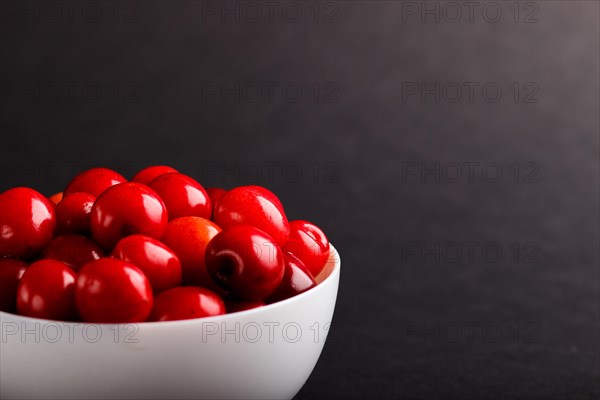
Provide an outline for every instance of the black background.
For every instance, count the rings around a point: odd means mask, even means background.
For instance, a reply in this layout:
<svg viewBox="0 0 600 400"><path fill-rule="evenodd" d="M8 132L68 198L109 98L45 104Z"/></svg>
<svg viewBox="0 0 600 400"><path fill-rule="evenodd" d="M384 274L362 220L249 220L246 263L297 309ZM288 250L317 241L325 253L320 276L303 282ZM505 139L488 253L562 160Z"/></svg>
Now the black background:
<svg viewBox="0 0 600 400"><path fill-rule="evenodd" d="M172 1L53 3L55 8L32 2L2 1L0 53L1 105L0 190L19 185L33 186L48 195L61 190L74 173L90 166L110 166L129 176L142 166L167 163L197 178L206 186L265 185L281 196L290 219L307 218L321 226L342 255L342 278L333 326L319 364L297 398L596 398L600 395L599 334L599 4L594 1L480 2L471 18L465 5L460 18L442 2L358 1L280 2L270 20L266 2L250 7L242 2ZM438 95L411 91L417 84L433 89L438 82ZM438 14L418 14L425 7L440 10ZM212 15L223 7L234 13ZM469 99L467 85L474 85L473 97ZM257 8L264 15L253 23ZM466 163L474 166L472 181ZM456 179L457 164L463 175Z"/></svg>

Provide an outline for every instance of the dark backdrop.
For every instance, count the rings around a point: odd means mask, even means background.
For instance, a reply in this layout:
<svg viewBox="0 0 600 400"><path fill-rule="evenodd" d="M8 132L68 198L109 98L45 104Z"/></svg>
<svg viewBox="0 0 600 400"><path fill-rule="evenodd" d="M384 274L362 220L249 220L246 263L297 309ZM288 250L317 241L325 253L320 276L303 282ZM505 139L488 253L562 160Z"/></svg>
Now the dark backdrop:
<svg viewBox="0 0 600 400"><path fill-rule="evenodd" d="M199 179L204 185L229 187L245 183L263 184L280 195L291 219L302 217L320 224L341 253L344 268L331 334L318 365L297 398L596 398L600 395L599 338L599 165L599 5L596 1L463 2L337 1L241 2L156 0L125 2L58 2L2 1L0 53L1 105L0 190L17 185L30 185L49 195L61 189L78 170L99 165L115 168L128 176L144 165L167 163Z"/></svg>

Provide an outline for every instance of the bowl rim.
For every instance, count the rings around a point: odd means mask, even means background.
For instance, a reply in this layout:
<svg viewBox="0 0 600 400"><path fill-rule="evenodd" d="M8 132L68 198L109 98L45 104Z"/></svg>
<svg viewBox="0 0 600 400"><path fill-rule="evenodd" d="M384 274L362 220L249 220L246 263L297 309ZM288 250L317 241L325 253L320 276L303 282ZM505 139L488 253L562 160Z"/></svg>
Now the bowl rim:
<svg viewBox="0 0 600 400"><path fill-rule="evenodd" d="M306 297L316 295L330 286L337 280L340 274L341 264L341 259L339 253L330 242L330 255L327 263L333 263L333 267L325 279L312 288L306 291L287 299L253 309L246 310L214 316L182 320L166 321L151 321L119 323L95 323L79 321L62 321L30 317L12 313L0 311L0 320L9 317L23 322L42 323L46 324L50 323L66 325L81 326L91 325L112 327L117 326L129 326L134 325L144 329L163 328L167 328L172 326L191 325L201 323L209 323L226 322L230 320L263 313L300 301Z"/></svg>

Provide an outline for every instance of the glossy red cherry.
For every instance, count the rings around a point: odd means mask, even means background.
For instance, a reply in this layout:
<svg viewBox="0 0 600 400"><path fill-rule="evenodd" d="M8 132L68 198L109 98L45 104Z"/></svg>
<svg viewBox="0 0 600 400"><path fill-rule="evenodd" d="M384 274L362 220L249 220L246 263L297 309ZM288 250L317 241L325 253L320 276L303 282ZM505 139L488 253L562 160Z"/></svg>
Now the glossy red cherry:
<svg viewBox="0 0 600 400"><path fill-rule="evenodd" d="M271 236L259 229L248 225L238 225L224 230L212 239L209 243L206 250L206 267L213 279L224 288L230 291L232 295L243 300L258 300L263 299L272 293L281 283L284 273L284 260L282 251Z"/></svg>
<svg viewBox="0 0 600 400"><path fill-rule="evenodd" d="M31 317L56 320L73 320L76 316L76 312L74 300L74 291L76 275L66 264L55 260L41 260L28 267L19 284L17 294L17 309L19 314Z"/></svg>
<svg viewBox="0 0 600 400"><path fill-rule="evenodd" d="M43 255L43 259L51 259L61 261L68 265L72 269L76 272L80 270L83 265L95 260L99 259L104 256L104 251L92 241L85 236L74 234L66 234L57 237L52 240L44 250Z"/></svg>
<svg viewBox="0 0 600 400"><path fill-rule="evenodd" d="M55 205L44 196L35 190L23 187L18 187L6 191L0 195L0 257L30 258L40 252L53 237L56 225L55 210Z"/></svg>
<svg viewBox="0 0 600 400"><path fill-rule="evenodd" d="M168 166L159 165L157 166L152 166L145 168L141 170L133 177L132 181L144 184L148 184L154 179L159 176L168 173L179 172L173 168Z"/></svg>
<svg viewBox="0 0 600 400"><path fill-rule="evenodd" d="M93 195L87 193L79 192L68 195L56 205L57 233L89 233L90 229L90 216L92 207L96 199Z"/></svg>
<svg viewBox="0 0 600 400"><path fill-rule="evenodd" d="M161 242L150 237L142 235L133 235L122 239L118 242L113 251L112 256L121 260L132 263L140 269L146 276L150 282L155 294L176 286L180 286L182 279L182 270L180 262L178 258L173 251Z"/></svg>
<svg viewBox="0 0 600 400"><path fill-rule="evenodd" d="M214 282L209 275L206 269L205 262L205 252L208 244L222 229L211 221L200 217L182 217L169 222L166 232L162 239L165 244L175 252L181 262L183 274L183 281L185 285L197 285L207 287L214 290L218 290L218 286Z"/></svg>
<svg viewBox="0 0 600 400"><path fill-rule="evenodd" d="M265 305L265 302L261 300L245 301L228 300L226 303L227 312L230 313L244 311L261 307Z"/></svg>
<svg viewBox="0 0 600 400"><path fill-rule="evenodd" d="M155 238L159 238L164 234L168 221L167 211L163 202L155 192L146 186L138 183L129 182L116 185L106 190L97 200L92 208L90 221L92 235L95 241L106 249L110 249L123 237L133 234L143 234Z"/></svg>
<svg viewBox="0 0 600 400"><path fill-rule="evenodd" d="M198 318L221 315L226 312L224 303L220 297L215 293L205 288L188 286L186 287L178 287L170 289L158 295L155 299L155 303L154 308L150 317L150 321L164 321L181 320Z"/></svg>
<svg viewBox="0 0 600 400"><path fill-rule="evenodd" d="M122 175L112 170L105 168L95 168L84 171L73 178L64 191L64 196L79 192L89 193L95 197L97 197L105 190L114 185L125 182L127 181Z"/></svg>
<svg viewBox="0 0 600 400"><path fill-rule="evenodd" d="M195 216L210 219L212 211L212 206L208 195L204 188L196 181L190 177L179 173L169 173L158 176L147 185L156 192L164 202L166 206L170 220L182 217L191 216Z"/></svg>
<svg viewBox="0 0 600 400"><path fill-rule="evenodd" d="M122 323L143 322L148 318L153 306L153 295L150 283L142 271L130 263L112 258L103 258L87 264L82 268L77 278L75 290L75 296L77 308L81 317L85 322L104 323Z"/></svg>
<svg viewBox="0 0 600 400"><path fill-rule="evenodd" d="M4 259L0 259L0 311L8 312L12 313L16 312L16 306L17 290L20 280L28 266L25 262L15 259L6 258Z"/></svg>
<svg viewBox="0 0 600 400"><path fill-rule="evenodd" d="M291 253L299 259L308 269L315 278L323 269L327 262L330 254L330 249L329 242L322 230L315 225L309 222L300 220L290 222L290 236L288 241L284 247L284 251Z"/></svg>
<svg viewBox="0 0 600 400"><path fill-rule="evenodd" d="M56 205L63 199L63 192L59 192L49 197L49 200Z"/></svg>
<svg viewBox="0 0 600 400"><path fill-rule="evenodd" d="M206 190L210 198L212 203L215 204L222 196L224 194L228 191L224 189L216 187L209 187L211 188L206 188Z"/></svg>
<svg viewBox="0 0 600 400"><path fill-rule="evenodd" d="M272 303L290 298L316 286L316 281L306 266L296 257L289 253L284 253L285 269L284 276L281 283L278 287L267 299L267 303Z"/></svg>
<svg viewBox="0 0 600 400"><path fill-rule="evenodd" d="M212 208L211 215L214 215L214 209L218 200L228 191L222 188L213 187L211 188L206 188L206 191L211 200Z"/></svg>
<svg viewBox="0 0 600 400"><path fill-rule="evenodd" d="M250 225L258 228L270 235L274 239L276 243L282 246L287 242L290 231L287 218L280 201L271 191L259 186L241 186L228 191L218 201L215 207L213 219L223 230L233 226L240 225Z"/></svg>

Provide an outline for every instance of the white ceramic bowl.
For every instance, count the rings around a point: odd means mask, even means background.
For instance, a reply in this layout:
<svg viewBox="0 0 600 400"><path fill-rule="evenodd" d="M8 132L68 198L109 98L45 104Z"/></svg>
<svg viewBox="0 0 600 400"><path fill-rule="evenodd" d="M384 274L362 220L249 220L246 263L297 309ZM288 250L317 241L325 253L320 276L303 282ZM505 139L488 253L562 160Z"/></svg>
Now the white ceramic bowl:
<svg viewBox="0 0 600 400"><path fill-rule="evenodd" d="M168 322L128 324L93 324L58 322L24 317L0 312L0 398L49 399L157 398L258 399L291 399L302 387L311 373L321 353L333 315L340 276L340 257L332 245L329 263L317 280L321 282L314 288L293 298L260 308L211 318Z"/></svg>

